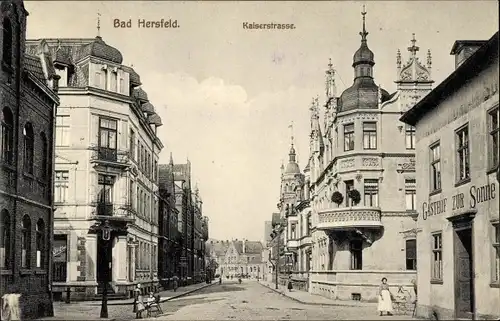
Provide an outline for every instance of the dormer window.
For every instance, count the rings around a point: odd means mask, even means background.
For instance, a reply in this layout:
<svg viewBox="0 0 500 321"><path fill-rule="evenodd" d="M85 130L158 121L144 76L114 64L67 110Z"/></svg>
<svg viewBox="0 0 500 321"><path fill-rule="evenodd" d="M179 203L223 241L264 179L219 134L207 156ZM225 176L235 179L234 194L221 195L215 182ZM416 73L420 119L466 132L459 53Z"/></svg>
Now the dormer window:
<svg viewBox="0 0 500 321"><path fill-rule="evenodd" d="M67 87L68 85L68 68L65 66L57 64L57 65L53 66L55 67L56 74L60 76L59 85L61 87Z"/></svg>
<svg viewBox="0 0 500 321"><path fill-rule="evenodd" d="M12 64L12 44L13 34L11 21L7 18L4 18L3 23L3 54L2 61L9 66L13 65Z"/></svg>

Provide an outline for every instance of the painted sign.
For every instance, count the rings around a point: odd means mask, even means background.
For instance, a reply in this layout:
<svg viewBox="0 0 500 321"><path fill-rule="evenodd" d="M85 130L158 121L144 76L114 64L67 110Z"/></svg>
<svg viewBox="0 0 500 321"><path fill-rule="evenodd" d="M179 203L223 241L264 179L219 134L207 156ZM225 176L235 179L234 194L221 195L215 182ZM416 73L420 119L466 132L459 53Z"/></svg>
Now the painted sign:
<svg viewBox="0 0 500 321"><path fill-rule="evenodd" d="M429 217L439 215L447 211L451 205L451 212L463 209L468 205L470 209L475 209L478 204L495 199L496 197L496 183L492 183L477 187L476 185L470 186L469 193L458 193L452 196L450 203L447 197L433 202L424 202L422 205L422 219L425 220ZM468 198L468 202L466 201L466 197Z"/></svg>

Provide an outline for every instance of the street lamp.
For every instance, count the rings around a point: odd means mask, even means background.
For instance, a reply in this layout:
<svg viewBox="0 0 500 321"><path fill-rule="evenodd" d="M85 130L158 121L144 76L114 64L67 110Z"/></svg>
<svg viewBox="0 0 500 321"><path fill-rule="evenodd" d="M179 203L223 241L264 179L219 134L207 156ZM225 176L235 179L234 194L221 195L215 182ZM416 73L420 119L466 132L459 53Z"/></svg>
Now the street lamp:
<svg viewBox="0 0 500 321"><path fill-rule="evenodd" d="M104 220L94 225L93 229L98 232L99 230L102 234L102 243L105 260L106 263L104 267L104 276L103 289L102 300L101 305L100 318L108 318L108 314L107 297L108 296L107 289L108 284L109 280L109 261L108 252L109 242L111 238L111 233L113 229L110 224L108 220Z"/></svg>

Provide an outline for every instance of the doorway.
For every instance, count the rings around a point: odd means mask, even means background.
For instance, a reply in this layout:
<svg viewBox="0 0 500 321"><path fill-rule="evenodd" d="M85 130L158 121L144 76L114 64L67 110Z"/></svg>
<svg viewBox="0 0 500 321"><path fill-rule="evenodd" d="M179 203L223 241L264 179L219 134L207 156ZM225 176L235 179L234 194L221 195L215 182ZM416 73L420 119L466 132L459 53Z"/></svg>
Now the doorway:
<svg viewBox="0 0 500 321"><path fill-rule="evenodd" d="M99 295L102 291L103 282L108 282L108 286L111 280L112 270L111 258L112 256L112 239L108 241L103 241L101 235L99 235L97 245L97 261L96 259L97 267L97 273L96 277L98 284L98 291ZM111 291L111 287L108 287L108 291Z"/></svg>
<svg viewBox="0 0 500 321"><path fill-rule="evenodd" d="M475 304L474 300L475 296L474 289L474 275L473 262L474 258L473 253L472 230L472 226L468 226L459 229L455 229L454 234L455 282L455 314L456 318L469 319L473 319Z"/></svg>

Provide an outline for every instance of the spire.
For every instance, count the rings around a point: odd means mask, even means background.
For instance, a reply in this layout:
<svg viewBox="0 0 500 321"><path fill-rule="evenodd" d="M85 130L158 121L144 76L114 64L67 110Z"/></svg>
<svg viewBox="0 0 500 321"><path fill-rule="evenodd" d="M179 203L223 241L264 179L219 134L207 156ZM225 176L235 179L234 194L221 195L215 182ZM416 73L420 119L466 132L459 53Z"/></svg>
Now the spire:
<svg viewBox="0 0 500 321"><path fill-rule="evenodd" d="M293 125L293 120L288 127L291 131L291 146L289 154L289 162L296 162L295 158L296 154L294 146L293 126Z"/></svg>
<svg viewBox="0 0 500 321"><path fill-rule="evenodd" d="M171 151L170 154L169 165L174 165L172 153Z"/></svg>
<svg viewBox="0 0 500 321"><path fill-rule="evenodd" d="M415 57L417 52L420 48L419 47L415 45L417 40L415 38L415 33L413 33L411 43L412 41L412 46L410 47L408 47L408 51L412 54L412 57Z"/></svg>
<svg viewBox="0 0 500 321"><path fill-rule="evenodd" d="M335 70L333 67L332 60L333 59L329 58L328 68L326 71L326 93L327 99L330 98L334 97L336 95L335 80Z"/></svg>
<svg viewBox="0 0 500 321"><path fill-rule="evenodd" d="M99 11L97 14L97 37L100 37L100 17L101 15Z"/></svg>
<svg viewBox="0 0 500 321"><path fill-rule="evenodd" d="M427 56L427 68L430 70L432 67L432 58L430 49L428 49Z"/></svg>
<svg viewBox="0 0 500 321"><path fill-rule="evenodd" d="M366 30L366 23L365 19L366 13L367 13L365 9L365 5L363 5L363 11L360 13L362 14L363 26L362 32L360 32L360 34L362 38L362 42L366 42L367 41L366 37L369 33Z"/></svg>

